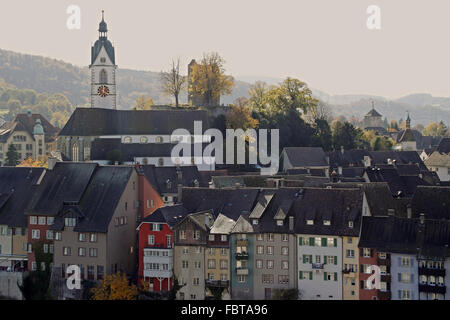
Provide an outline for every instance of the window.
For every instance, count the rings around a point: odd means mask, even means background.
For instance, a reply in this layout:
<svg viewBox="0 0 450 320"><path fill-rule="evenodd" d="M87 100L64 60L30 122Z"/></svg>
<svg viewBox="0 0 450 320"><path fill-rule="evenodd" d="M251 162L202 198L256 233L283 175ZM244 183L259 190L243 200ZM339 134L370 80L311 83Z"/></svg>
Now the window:
<svg viewBox="0 0 450 320"><path fill-rule="evenodd" d="M346 251L346 257L349 258L353 258L355 257L355 253L354 250L348 249ZM349 239L351 239L350 237Z"/></svg>
<svg viewBox="0 0 450 320"><path fill-rule="evenodd" d="M199 261L195 261L197 262L194 262L194 268L199 269L201 269L201 263Z"/></svg>
<svg viewBox="0 0 450 320"><path fill-rule="evenodd" d="M400 260L400 266L403 267L409 267L411 266L410 257L401 257Z"/></svg>
<svg viewBox="0 0 450 320"><path fill-rule="evenodd" d="M158 166L163 166L164 164L164 159L163 158L159 158L158 161Z"/></svg>
<svg viewBox="0 0 450 320"><path fill-rule="evenodd" d="M264 246L257 246L257 254L264 254Z"/></svg>
<svg viewBox="0 0 450 320"><path fill-rule="evenodd" d="M97 242L97 234L95 233L91 233L90 236L90 242Z"/></svg>
<svg viewBox="0 0 450 320"><path fill-rule="evenodd" d="M289 262L287 261L282 261L281 264L281 269L288 270L289 268Z"/></svg>
<svg viewBox="0 0 450 320"><path fill-rule="evenodd" d="M208 248L208 251L209 255L215 255L215 248Z"/></svg>
<svg viewBox="0 0 450 320"><path fill-rule="evenodd" d="M228 267L228 261L226 260L220 260L220 269L227 269Z"/></svg>
<svg viewBox="0 0 450 320"><path fill-rule="evenodd" d="M104 267L100 265L98 265L97 268L97 280L102 280L104 275Z"/></svg>
<svg viewBox="0 0 450 320"><path fill-rule="evenodd" d="M102 84L107 84L108 82L108 78L107 73L105 69L102 69L100 72L100 79L99 83Z"/></svg>
<svg viewBox="0 0 450 320"><path fill-rule="evenodd" d="M37 217L35 216L30 216L30 225L36 225L37 223Z"/></svg>
<svg viewBox="0 0 450 320"><path fill-rule="evenodd" d="M184 260L182 262L182 267L183 269L187 269L188 267L188 261Z"/></svg>
<svg viewBox="0 0 450 320"><path fill-rule="evenodd" d="M237 281L240 283L245 283L246 281L246 276L244 275L238 275L237 277Z"/></svg>
<svg viewBox="0 0 450 320"><path fill-rule="evenodd" d="M78 241L79 240L81 242L85 242L86 240L86 234L84 233L79 233Z"/></svg>
<svg viewBox="0 0 450 320"><path fill-rule="evenodd" d="M282 236L282 241L283 241L287 242L289 239L289 235L287 234L282 234L281 238Z"/></svg>
<svg viewBox="0 0 450 320"><path fill-rule="evenodd" d="M337 246L337 242L336 242L337 240L333 238L327 238L327 246L331 247L334 246L336 247Z"/></svg>
<svg viewBox="0 0 450 320"><path fill-rule="evenodd" d="M258 219L252 219L252 224L254 225L258 225Z"/></svg>
<svg viewBox="0 0 450 320"><path fill-rule="evenodd" d="M128 144L132 143L132 138L128 136L124 138L124 143Z"/></svg>
<svg viewBox="0 0 450 320"><path fill-rule="evenodd" d="M410 300L411 298L411 292L410 290L406 290L402 289L403 290L399 290L399 298L402 300Z"/></svg>
<svg viewBox="0 0 450 320"><path fill-rule="evenodd" d="M258 242L259 241L263 241L264 239L264 238L263 234L258 234L257 237Z"/></svg>
<svg viewBox="0 0 450 320"><path fill-rule="evenodd" d="M288 284L289 282L289 276L285 275L281 275L278 277L279 281L278 279L279 284Z"/></svg>
<svg viewBox="0 0 450 320"><path fill-rule="evenodd" d="M209 259L208 262L208 268L211 269L215 269L216 267L216 260L214 259Z"/></svg>
<svg viewBox="0 0 450 320"><path fill-rule="evenodd" d="M91 265L87 267L88 275L88 279L90 280L94 280L94 266Z"/></svg>
<svg viewBox="0 0 450 320"><path fill-rule="evenodd" d="M222 242L226 242L227 240L227 235L221 235L221 240Z"/></svg>
<svg viewBox="0 0 450 320"><path fill-rule="evenodd" d="M180 230L179 235L180 239L186 239L186 234L185 230Z"/></svg>
<svg viewBox="0 0 450 320"><path fill-rule="evenodd" d="M282 247L281 250L281 255L287 255L285 256L289 255L289 247Z"/></svg>
<svg viewBox="0 0 450 320"><path fill-rule="evenodd" d="M221 248L220 253L220 254L224 256L227 255L227 248Z"/></svg>
<svg viewBox="0 0 450 320"><path fill-rule="evenodd" d="M263 267L263 260L256 260L256 268L258 269L262 269Z"/></svg>
<svg viewBox="0 0 450 320"><path fill-rule="evenodd" d="M91 248L90 247L89 252L90 257L97 257L98 255L98 249L96 248Z"/></svg>
<svg viewBox="0 0 450 320"><path fill-rule="evenodd" d="M74 218L65 218L65 226L68 227L75 227L76 223L76 220L78 219Z"/></svg>
<svg viewBox="0 0 450 320"><path fill-rule="evenodd" d="M314 239L314 245L317 246L321 246L323 243L325 247L326 245L326 241L322 241L322 238L321 238L317 237L315 238ZM327 239L325 238L323 238L323 239Z"/></svg>
<svg viewBox="0 0 450 320"><path fill-rule="evenodd" d="M211 233L208 237L209 242L210 241L214 241L215 240L215 236L212 234Z"/></svg>
<svg viewBox="0 0 450 320"><path fill-rule="evenodd" d="M71 248L69 247L63 247L63 255L66 256L70 256L71 254Z"/></svg>
<svg viewBox="0 0 450 320"><path fill-rule="evenodd" d="M46 217L40 217L38 218L39 224L40 225L46 225Z"/></svg>
<svg viewBox="0 0 450 320"><path fill-rule="evenodd" d="M274 241L274 234L273 233L269 233L267 236L267 241L272 241L270 242Z"/></svg>
<svg viewBox="0 0 450 320"><path fill-rule="evenodd" d="M148 138L144 136L143 135L140 139L140 143L144 143L142 144L148 143Z"/></svg>
<svg viewBox="0 0 450 320"><path fill-rule="evenodd" d="M54 221L54 217L47 217L47 225L53 225Z"/></svg>
<svg viewBox="0 0 450 320"><path fill-rule="evenodd" d="M372 257L372 250L369 248L363 248L363 257L367 258Z"/></svg>
<svg viewBox="0 0 450 320"><path fill-rule="evenodd" d="M55 240L60 241L62 240L62 233L60 232L56 232L55 235Z"/></svg>
<svg viewBox="0 0 450 320"><path fill-rule="evenodd" d="M386 259L387 256L385 252L379 252L378 255L379 258L382 259Z"/></svg>
<svg viewBox="0 0 450 320"><path fill-rule="evenodd" d="M271 274L263 274L262 277L262 283L269 284L273 283L273 275Z"/></svg>
<svg viewBox="0 0 450 320"><path fill-rule="evenodd" d="M277 221L277 226L283 226L283 220L279 219Z"/></svg>
<svg viewBox="0 0 450 320"><path fill-rule="evenodd" d="M199 230L195 230L194 232L193 239L196 240L200 240L200 232Z"/></svg>
<svg viewBox="0 0 450 320"><path fill-rule="evenodd" d="M49 249L48 244L44 244L43 247L43 249L44 253L48 253Z"/></svg>
<svg viewBox="0 0 450 320"><path fill-rule="evenodd" d="M353 238L351 237L347 237L347 242L348 244L352 244L353 242Z"/></svg>
<svg viewBox="0 0 450 320"><path fill-rule="evenodd" d="M166 237L167 247L170 248L172 247L172 237L171 235L167 235Z"/></svg>
<svg viewBox="0 0 450 320"><path fill-rule="evenodd" d="M348 226L349 228L353 228L354 226L354 225L353 221L348 221Z"/></svg>
<svg viewBox="0 0 450 320"><path fill-rule="evenodd" d="M148 238L148 244L150 245L154 245L155 243L155 239L154 235L149 235Z"/></svg>
<svg viewBox="0 0 450 320"><path fill-rule="evenodd" d="M399 280L400 282L405 283L411 283L412 277L411 273L403 272L398 274Z"/></svg>
<svg viewBox="0 0 450 320"><path fill-rule="evenodd" d="M332 225L331 224L331 221L329 220L323 220L323 225L328 226Z"/></svg>
<svg viewBox="0 0 450 320"><path fill-rule="evenodd" d="M272 260L267 260L267 269L273 269L274 263L274 261Z"/></svg>
<svg viewBox="0 0 450 320"><path fill-rule="evenodd" d="M266 251L268 255L273 255L273 253L274 247L272 246L267 246L267 247Z"/></svg>
<svg viewBox="0 0 450 320"><path fill-rule="evenodd" d="M40 230L38 229L33 229L32 232L32 239L40 239Z"/></svg>
<svg viewBox="0 0 450 320"><path fill-rule="evenodd" d="M47 230L46 233L46 238L49 240L53 240L54 236L54 234L53 230Z"/></svg>
<svg viewBox="0 0 450 320"><path fill-rule="evenodd" d="M78 249L78 255L82 257L86 256L86 248L81 247L79 248Z"/></svg>
<svg viewBox="0 0 450 320"><path fill-rule="evenodd" d="M183 250L183 254L188 254L189 252L189 251L188 247L184 247Z"/></svg>
<svg viewBox="0 0 450 320"><path fill-rule="evenodd" d="M309 225L314 225L314 221L312 220L306 220L306 224Z"/></svg>

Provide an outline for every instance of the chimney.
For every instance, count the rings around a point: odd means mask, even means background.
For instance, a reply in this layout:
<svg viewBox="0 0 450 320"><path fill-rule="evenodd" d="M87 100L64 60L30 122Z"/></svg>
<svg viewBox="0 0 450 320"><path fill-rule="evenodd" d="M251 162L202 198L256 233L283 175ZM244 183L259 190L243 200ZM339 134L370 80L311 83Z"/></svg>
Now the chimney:
<svg viewBox="0 0 450 320"><path fill-rule="evenodd" d="M420 213L419 222L420 220L420 225L422 225L422 227L425 223L425 215L424 213Z"/></svg>
<svg viewBox="0 0 450 320"><path fill-rule="evenodd" d="M341 153L343 156L344 152L344 146L341 146Z"/></svg>
<svg viewBox="0 0 450 320"><path fill-rule="evenodd" d="M48 170L53 170L54 167L58 161L58 159L54 157L49 157L48 160Z"/></svg>
<svg viewBox="0 0 450 320"><path fill-rule="evenodd" d="M289 231L293 231L294 229L294 216L289 216Z"/></svg>
<svg viewBox="0 0 450 320"><path fill-rule="evenodd" d="M182 190L183 186L182 184L178 184L177 189L177 203L181 203L182 195Z"/></svg>
<svg viewBox="0 0 450 320"><path fill-rule="evenodd" d="M178 165L176 168L178 181L181 182L182 180L182 172L180 167Z"/></svg>
<svg viewBox="0 0 450 320"><path fill-rule="evenodd" d="M338 166L338 173L341 177L343 169L342 166Z"/></svg>
<svg viewBox="0 0 450 320"><path fill-rule="evenodd" d="M412 209L410 204L408 204L407 209L407 218L410 219L412 218Z"/></svg>
<svg viewBox="0 0 450 320"><path fill-rule="evenodd" d="M364 156L364 166L366 167L370 167L371 165L371 160L369 156Z"/></svg>

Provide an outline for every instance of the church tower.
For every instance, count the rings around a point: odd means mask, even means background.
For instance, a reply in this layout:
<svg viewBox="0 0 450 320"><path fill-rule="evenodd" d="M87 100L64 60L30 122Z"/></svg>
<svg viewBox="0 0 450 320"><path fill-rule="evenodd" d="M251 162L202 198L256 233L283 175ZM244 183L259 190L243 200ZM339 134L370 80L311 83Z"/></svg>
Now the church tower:
<svg viewBox="0 0 450 320"><path fill-rule="evenodd" d="M91 49L91 64L89 67L91 71L91 108L99 108L116 109L116 77L115 73L117 67L115 63L115 53L113 45L107 38L107 25L104 19L104 13L102 10L102 20L99 25L99 38Z"/></svg>

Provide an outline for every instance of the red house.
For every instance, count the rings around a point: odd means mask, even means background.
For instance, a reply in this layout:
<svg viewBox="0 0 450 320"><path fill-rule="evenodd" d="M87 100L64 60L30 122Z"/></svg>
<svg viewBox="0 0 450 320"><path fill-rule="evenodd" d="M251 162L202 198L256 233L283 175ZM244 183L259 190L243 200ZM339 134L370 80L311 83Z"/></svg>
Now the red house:
<svg viewBox="0 0 450 320"><path fill-rule="evenodd" d="M187 210L181 205L173 205L175 206L162 207L158 209L150 215L144 218L137 228L139 236L139 255L138 282L142 285L149 285L149 291L159 292L172 290L173 284L173 227L187 214Z"/></svg>

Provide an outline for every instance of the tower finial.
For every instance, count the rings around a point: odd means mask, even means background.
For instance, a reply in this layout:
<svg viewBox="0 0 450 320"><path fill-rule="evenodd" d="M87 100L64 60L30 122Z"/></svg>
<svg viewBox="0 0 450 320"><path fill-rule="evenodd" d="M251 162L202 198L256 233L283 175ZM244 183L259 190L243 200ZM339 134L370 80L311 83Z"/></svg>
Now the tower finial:
<svg viewBox="0 0 450 320"><path fill-rule="evenodd" d="M372 104L372 108L374 111L374 101L372 99L371 104Z"/></svg>
<svg viewBox="0 0 450 320"><path fill-rule="evenodd" d="M104 20L104 10L102 10L102 20Z"/></svg>

